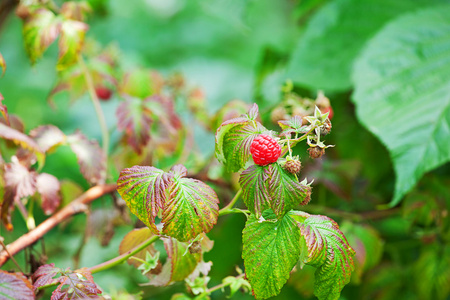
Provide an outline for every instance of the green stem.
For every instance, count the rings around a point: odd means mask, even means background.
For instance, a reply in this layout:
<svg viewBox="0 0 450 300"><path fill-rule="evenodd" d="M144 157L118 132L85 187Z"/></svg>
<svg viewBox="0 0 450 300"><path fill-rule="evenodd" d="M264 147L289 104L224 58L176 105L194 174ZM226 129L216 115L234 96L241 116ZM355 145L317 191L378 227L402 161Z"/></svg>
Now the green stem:
<svg viewBox="0 0 450 300"><path fill-rule="evenodd" d="M235 204L239 198L242 193L242 189L240 188L235 195L228 205L219 210L219 216L222 215L229 214Z"/></svg>
<svg viewBox="0 0 450 300"><path fill-rule="evenodd" d="M153 236L148 239L131 250L130 250L119 256L115 257L115 258L95 266L88 268L88 269L92 274L108 269L117 265L121 264L130 258L130 257L139 252L148 246L156 241L161 237L158 236Z"/></svg>
<svg viewBox="0 0 450 300"><path fill-rule="evenodd" d="M95 91L95 89L92 77L88 69L82 56L79 54L79 62L83 72L85 79L87 87L88 92L93 103L98 120L99 121L102 134L102 146L105 157L108 162L109 146L109 134L105 118L103 112L101 108L100 102Z"/></svg>

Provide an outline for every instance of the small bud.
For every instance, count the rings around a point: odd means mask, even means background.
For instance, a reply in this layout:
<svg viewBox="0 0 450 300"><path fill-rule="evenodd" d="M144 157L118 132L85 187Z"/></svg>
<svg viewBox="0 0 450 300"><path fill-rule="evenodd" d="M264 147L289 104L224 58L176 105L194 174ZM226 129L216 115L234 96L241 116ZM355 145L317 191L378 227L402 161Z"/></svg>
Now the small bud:
<svg viewBox="0 0 450 300"><path fill-rule="evenodd" d="M297 174L300 172L301 168L301 164L300 160L296 159L289 159L289 157L284 166L284 167L289 173L293 174Z"/></svg>
<svg viewBox="0 0 450 300"><path fill-rule="evenodd" d="M315 159L322 157L325 152L325 150L326 149L315 146L317 147L310 147L308 150L308 151L310 158Z"/></svg>

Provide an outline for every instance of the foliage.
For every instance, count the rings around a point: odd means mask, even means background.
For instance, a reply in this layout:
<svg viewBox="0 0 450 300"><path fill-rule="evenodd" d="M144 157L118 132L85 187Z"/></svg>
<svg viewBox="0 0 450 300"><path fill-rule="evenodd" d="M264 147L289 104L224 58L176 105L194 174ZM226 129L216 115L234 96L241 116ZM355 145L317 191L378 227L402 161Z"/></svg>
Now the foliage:
<svg viewBox="0 0 450 300"><path fill-rule="evenodd" d="M446 1L374 0L235 1L225 0L134 1L133 6L119 0L64 1L5 1L0 6L0 213L4 229L0 231L0 297L19 299L264 299L272 297L279 299L447 299L450 293L448 264L450 234L449 120L449 6ZM262 133L282 152L278 160L262 167L257 161L266 159L264 150L254 157L252 142ZM257 149L265 149L260 136Z"/></svg>

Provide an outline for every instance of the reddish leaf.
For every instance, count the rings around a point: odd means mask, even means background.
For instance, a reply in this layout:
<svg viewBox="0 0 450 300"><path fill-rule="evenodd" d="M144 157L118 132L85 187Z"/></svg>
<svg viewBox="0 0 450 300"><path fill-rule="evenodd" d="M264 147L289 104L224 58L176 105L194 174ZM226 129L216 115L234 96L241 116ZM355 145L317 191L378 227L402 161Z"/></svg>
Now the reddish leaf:
<svg viewBox="0 0 450 300"><path fill-rule="evenodd" d="M42 286L55 282L59 283L58 287L53 291L51 300L87 299L99 299L98 295L102 293L93 280L91 272L84 268L73 271L69 269L64 270L54 267L53 262L52 264L42 265L32 276L34 282L33 286L36 289Z"/></svg>
<svg viewBox="0 0 450 300"><path fill-rule="evenodd" d="M63 271L59 268L56 268L54 263L50 263L52 264L48 264L40 266L35 272L32 276L34 290L35 289L52 283L57 280L53 278Z"/></svg>
<svg viewBox="0 0 450 300"><path fill-rule="evenodd" d="M67 2L66 2L62 5L60 13L64 16L69 19L80 21L84 21L85 15L90 12L92 11L92 10L88 2L84 1L77 2L71 1Z"/></svg>
<svg viewBox="0 0 450 300"><path fill-rule="evenodd" d="M134 150L139 154L142 152L142 147L148 143L150 139L150 127L153 120L151 115L145 107L145 103L149 100L141 100L136 98L126 99L126 100L120 104L117 110L116 115L118 119L118 129L125 132L127 141Z"/></svg>
<svg viewBox="0 0 450 300"><path fill-rule="evenodd" d="M46 173L42 173L37 176L37 192L41 195L42 201L42 207L46 215L50 215L57 209L61 202L60 187L60 183L56 177L52 175Z"/></svg>
<svg viewBox="0 0 450 300"><path fill-rule="evenodd" d="M106 161L104 153L100 147L97 141L89 141L85 135L80 132L76 132L75 134L69 135L67 137L67 142L77 157L81 172L88 181L93 184L99 184L104 183L106 175Z"/></svg>
<svg viewBox="0 0 450 300"><path fill-rule="evenodd" d="M26 277L20 273L9 273L0 269L0 299L28 300L34 300L35 296L33 291L33 287Z"/></svg>
<svg viewBox="0 0 450 300"><path fill-rule="evenodd" d="M1 207L1 217L5 227L9 230L13 229L12 225L10 221L10 212L13 207L14 201L19 201L21 198L30 196L34 194L36 190L36 175L34 171L30 171L25 167L17 162L13 162L4 165L4 173L5 187L3 201Z"/></svg>
<svg viewBox="0 0 450 300"><path fill-rule="evenodd" d="M5 139L11 140L18 144L22 147L33 151L37 153L41 153L42 155L42 151L37 143L32 139L26 135L17 130L7 126L0 122L0 137L4 138Z"/></svg>
<svg viewBox="0 0 450 300"><path fill-rule="evenodd" d="M53 125L44 125L46 126L41 126L31 130L29 134L31 138L33 138L42 150L45 152L53 150L58 146L64 143L66 138L64 134L60 129Z"/></svg>

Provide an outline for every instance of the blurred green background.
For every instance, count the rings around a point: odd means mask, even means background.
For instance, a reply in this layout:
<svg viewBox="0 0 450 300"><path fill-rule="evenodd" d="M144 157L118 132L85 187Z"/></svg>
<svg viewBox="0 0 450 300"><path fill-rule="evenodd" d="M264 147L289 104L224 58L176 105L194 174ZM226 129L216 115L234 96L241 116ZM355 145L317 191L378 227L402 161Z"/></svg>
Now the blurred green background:
<svg viewBox="0 0 450 300"><path fill-rule="evenodd" d="M337 146L328 150L325 158L314 162L307 157L306 148L297 147L304 165L304 175L315 180L311 204L303 209L309 212L326 215L336 220L356 252L356 270L351 282L343 291L340 299L450 299L450 258L448 210L450 206L450 35L450 5L448 1L364 0L277 0L139 0L131 1L109 0L90 0L93 11L87 21L90 27L86 35L105 46L113 42L119 47L121 67L126 70L141 66L166 74L181 72L189 85L201 87L206 95L208 113L214 113L233 98L258 104L266 126L276 130L277 126L270 123L270 113L282 100L280 89L286 78L292 79L298 95L315 98L319 90L324 90L334 110L333 129L326 142ZM71 104L66 94L55 96L55 109L48 106L47 97L58 79L55 69L58 48L53 44L36 65L31 66L23 47L22 22L12 11L0 27L0 50L7 64L6 74L0 80L0 91L9 112L23 119L26 132L42 124L54 124L67 134L79 129L89 137L102 140L97 118L87 95ZM210 286L219 284L224 277L235 274L235 266L243 268L241 234L245 221L244 215L228 215L221 218L209 235L215 242L213 250L205 255L205 261L213 261ZM124 290L132 294L144 291L143 299L169 299L174 293L185 291L182 283L163 288L139 287L147 279L132 267L125 264L94 275L97 283L108 293ZM86 215L79 215L48 233L44 239L48 260L60 267L74 266L73 258L82 242L86 223ZM119 224L109 245L103 248L98 239L91 237L81 251L79 266L92 266L116 256L119 242L132 226ZM89 186L80 173L75 155L63 147L48 157L43 171L77 183L85 189ZM312 299L313 269L306 268L293 274L277 299ZM214 133L196 125L193 129L197 146L205 159L214 152ZM13 215L15 229L11 233L2 228L0 233L8 244L27 230L16 210ZM120 100L116 95L111 101L102 103L109 128L115 132L115 112ZM106 197L95 202L92 207L100 221L111 212L112 200ZM226 299L226 293L215 292L211 299ZM252 295L238 294L233 299L253 299ZM36 207L37 223L45 218ZM17 254L18 261L23 264L24 254ZM119 139L119 134L112 134L113 143ZM3 269L13 269L14 265L10 262Z"/></svg>

